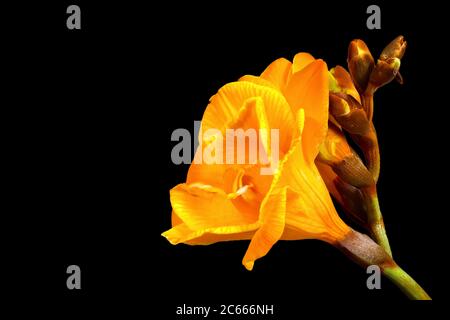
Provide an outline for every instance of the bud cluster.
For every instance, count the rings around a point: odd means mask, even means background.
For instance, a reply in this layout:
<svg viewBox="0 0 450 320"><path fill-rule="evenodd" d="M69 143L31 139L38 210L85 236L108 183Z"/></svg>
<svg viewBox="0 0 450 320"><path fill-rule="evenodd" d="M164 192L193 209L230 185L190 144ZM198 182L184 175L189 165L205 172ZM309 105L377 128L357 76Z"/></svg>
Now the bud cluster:
<svg viewBox="0 0 450 320"><path fill-rule="evenodd" d="M379 149L377 136L373 120L373 96L377 89L396 79L400 83L404 83L399 71L406 47L406 43L403 36L399 36L386 46L376 61L364 41L358 39L350 42L347 59L348 71L339 65L329 71L329 110L330 116L328 133L324 143L321 147L317 161L319 169L331 193L349 215L365 227L370 229L369 222L374 219L371 215L370 204L364 203L376 196L376 183L379 177L380 165ZM346 140L351 138L364 157L364 161Z"/></svg>

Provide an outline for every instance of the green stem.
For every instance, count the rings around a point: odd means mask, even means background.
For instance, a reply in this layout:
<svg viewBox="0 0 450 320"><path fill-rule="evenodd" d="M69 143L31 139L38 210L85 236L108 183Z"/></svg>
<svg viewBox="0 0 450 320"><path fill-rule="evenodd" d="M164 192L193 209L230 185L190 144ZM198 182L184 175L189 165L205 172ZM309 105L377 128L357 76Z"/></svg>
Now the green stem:
<svg viewBox="0 0 450 320"><path fill-rule="evenodd" d="M372 265L377 265L385 276L393 282L403 292L411 299L418 300L431 300L431 298L417 282L395 263L395 262L386 252L381 246L377 244L368 236L351 229L349 233L342 239L336 242L335 246L349 258L353 261L365 268Z"/></svg>
<svg viewBox="0 0 450 320"><path fill-rule="evenodd" d="M377 194L376 185L372 185L372 186L364 188L360 188L363 195L366 206L367 212L367 222L373 238L392 258L392 253L389 242L386 232L382 215L380 208Z"/></svg>
<svg viewBox="0 0 450 320"><path fill-rule="evenodd" d="M383 274L389 279L409 298L415 300L431 300L431 298L419 284L409 275L401 268L397 265L387 267L382 269Z"/></svg>

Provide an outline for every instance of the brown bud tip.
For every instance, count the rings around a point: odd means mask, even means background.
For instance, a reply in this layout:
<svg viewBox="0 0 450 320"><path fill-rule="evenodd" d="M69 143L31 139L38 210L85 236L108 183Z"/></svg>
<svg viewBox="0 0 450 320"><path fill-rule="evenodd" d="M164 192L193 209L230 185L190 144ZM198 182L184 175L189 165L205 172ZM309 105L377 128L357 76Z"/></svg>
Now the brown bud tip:
<svg viewBox="0 0 450 320"><path fill-rule="evenodd" d="M362 40L356 39L351 42L349 46L348 51L347 61L349 70L354 83L357 89L360 93L364 92L367 86L369 79L371 73L374 66L374 60L366 44Z"/></svg>
<svg viewBox="0 0 450 320"><path fill-rule="evenodd" d="M391 58L396 58L401 59L403 56L405 52L407 46L407 42L405 41L403 36L399 36L396 38L390 43L385 47L380 56L380 60L384 60L385 61Z"/></svg>
<svg viewBox="0 0 450 320"><path fill-rule="evenodd" d="M390 58L386 60L378 60L377 64L374 69L370 77L370 83L374 88L378 88L392 81L396 77L398 73L400 68L401 62L399 58Z"/></svg>

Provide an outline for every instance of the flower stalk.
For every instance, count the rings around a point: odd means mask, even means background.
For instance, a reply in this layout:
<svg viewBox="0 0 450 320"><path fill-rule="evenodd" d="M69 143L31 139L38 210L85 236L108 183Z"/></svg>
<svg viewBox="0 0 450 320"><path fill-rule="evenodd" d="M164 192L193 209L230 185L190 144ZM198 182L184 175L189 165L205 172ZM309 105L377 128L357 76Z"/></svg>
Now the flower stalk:
<svg viewBox="0 0 450 320"><path fill-rule="evenodd" d="M387 267L382 270L383 274L395 284L409 299L414 300L431 300L431 297L427 293L410 275L405 272L402 268L395 264L395 265Z"/></svg>
<svg viewBox="0 0 450 320"><path fill-rule="evenodd" d="M347 236L336 244L336 247L344 253L350 259L364 268L366 268L371 265L377 265L382 273L398 287L409 298L413 300L431 300L431 298L421 286L408 274L377 244L369 237L354 230L351 230Z"/></svg>
<svg viewBox="0 0 450 320"><path fill-rule="evenodd" d="M389 242L386 232L382 214L380 209L377 192L375 183L372 186L361 188L367 213L367 221L369 229L374 240L385 250L388 255L392 257L392 253Z"/></svg>

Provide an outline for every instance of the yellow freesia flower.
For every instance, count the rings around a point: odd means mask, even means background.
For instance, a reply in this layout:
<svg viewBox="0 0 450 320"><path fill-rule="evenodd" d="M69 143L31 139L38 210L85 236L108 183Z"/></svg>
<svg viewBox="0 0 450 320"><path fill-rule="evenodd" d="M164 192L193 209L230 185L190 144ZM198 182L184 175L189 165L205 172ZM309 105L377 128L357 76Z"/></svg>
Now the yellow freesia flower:
<svg viewBox="0 0 450 320"><path fill-rule="evenodd" d="M195 245L200 244L204 245L222 241L250 239L250 244L243 259L244 266L251 271L255 260L264 256L278 240L319 239L333 244L343 239L351 230L339 217L333 205L328 191L314 162L327 131L328 115L328 73L326 63L306 53L298 53L292 63L285 59L279 59L270 64L260 76L244 76L239 81L225 85L211 98L203 117L201 130L216 129L223 133L228 129L279 129L279 163L273 175L262 175L260 169L268 165L259 160L254 163L220 164L193 163L190 167L186 183L179 184L169 192L172 206L172 228L162 234L173 244L184 243ZM263 136L260 142L269 160L273 162L270 136ZM213 139L200 137L202 141L196 155L205 151Z"/></svg>

